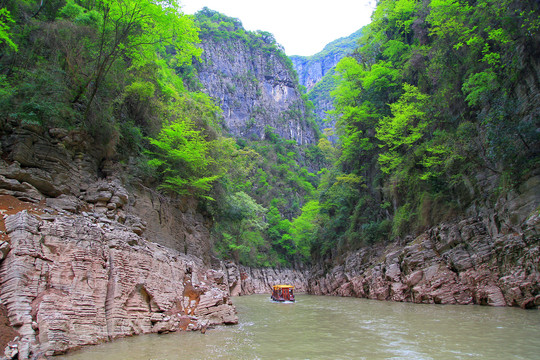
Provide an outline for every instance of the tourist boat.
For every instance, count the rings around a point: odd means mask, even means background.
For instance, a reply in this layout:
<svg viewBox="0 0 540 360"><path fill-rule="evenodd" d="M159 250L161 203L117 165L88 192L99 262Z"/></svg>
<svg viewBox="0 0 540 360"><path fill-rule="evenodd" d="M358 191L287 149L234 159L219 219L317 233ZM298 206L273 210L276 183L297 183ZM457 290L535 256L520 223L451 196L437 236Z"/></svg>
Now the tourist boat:
<svg viewBox="0 0 540 360"><path fill-rule="evenodd" d="M295 300L293 291L294 287L295 286L289 285L274 285L273 287L273 291L271 297L272 300L281 302L288 301L294 302Z"/></svg>

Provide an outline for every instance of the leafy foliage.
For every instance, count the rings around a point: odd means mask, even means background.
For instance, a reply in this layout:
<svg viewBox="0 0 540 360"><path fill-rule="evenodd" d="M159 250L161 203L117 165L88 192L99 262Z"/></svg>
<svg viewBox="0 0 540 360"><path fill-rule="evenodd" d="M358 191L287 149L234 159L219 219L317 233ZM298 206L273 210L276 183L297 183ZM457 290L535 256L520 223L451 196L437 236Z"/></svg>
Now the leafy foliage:
<svg viewBox="0 0 540 360"><path fill-rule="evenodd" d="M9 32L10 27L10 23L14 22L9 11L5 8L0 8L0 45L3 43L7 44L11 49L17 51L18 49L17 45L13 41Z"/></svg>
<svg viewBox="0 0 540 360"><path fill-rule="evenodd" d="M149 139L150 144L156 148L156 152L151 153L153 158L147 162L148 164L159 171L163 177L163 182L160 187L177 193L181 195L185 195L195 193L201 194L209 191L213 181L217 180L218 175L210 175L208 171L210 165L213 160L209 156L209 144L199 130L195 129L194 124L188 119L181 119L164 126L156 138Z"/></svg>
<svg viewBox="0 0 540 360"><path fill-rule="evenodd" d="M364 28L357 52L341 60L336 69L338 85L333 93L339 140L337 146L339 158L334 167L324 173L318 191L322 214L327 214L317 240L313 245L313 256L338 256L342 251L412 234L462 212L475 200L468 190L477 173L495 174L503 179L510 175L517 185L538 168L540 139L532 135L540 114L521 79L537 72L537 51L539 12L537 4L508 0L502 3L489 0L472 2L461 0L384 0L379 2L371 24ZM350 176L363 178L358 184L343 182Z"/></svg>

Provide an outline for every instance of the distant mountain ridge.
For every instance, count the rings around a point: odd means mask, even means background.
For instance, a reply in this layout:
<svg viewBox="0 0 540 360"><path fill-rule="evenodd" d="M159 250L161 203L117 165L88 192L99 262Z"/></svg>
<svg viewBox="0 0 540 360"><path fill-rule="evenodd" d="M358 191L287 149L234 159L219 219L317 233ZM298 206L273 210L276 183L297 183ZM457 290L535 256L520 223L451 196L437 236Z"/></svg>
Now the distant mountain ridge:
<svg viewBox="0 0 540 360"><path fill-rule="evenodd" d="M311 56L298 56L294 55L290 57L297 72L299 77L299 83L304 86L310 91L341 59L351 53L357 46L357 41L360 37L362 28L350 35L337 39L327 44L321 52Z"/></svg>
<svg viewBox="0 0 540 360"><path fill-rule="evenodd" d="M308 99L313 102L316 121L321 129L334 127L334 121L330 119L325 121L328 117L327 112L333 110L333 101L330 93L336 86L334 77L335 73L335 67L342 58L352 53L357 47L357 42L362 34L362 28L350 35L333 41L326 45L322 51L312 56L289 56L298 75L300 85L305 86L308 92Z"/></svg>

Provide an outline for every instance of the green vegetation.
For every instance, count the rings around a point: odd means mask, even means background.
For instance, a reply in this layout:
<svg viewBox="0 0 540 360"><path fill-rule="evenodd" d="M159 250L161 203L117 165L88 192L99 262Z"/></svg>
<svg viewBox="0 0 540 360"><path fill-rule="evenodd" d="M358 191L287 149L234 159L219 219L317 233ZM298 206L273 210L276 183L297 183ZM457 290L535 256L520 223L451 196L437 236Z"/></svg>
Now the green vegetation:
<svg viewBox="0 0 540 360"><path fill-rule="evenodd" d="M266 140L250 140L238 139L236 152L243 155L240 163L236 156L235 173L228 172L220 181L222 192L230 194L224 199L209 204L209 209L216 221L214 234L217 240L217 251L223 257L231 257L245 264L262 266L286 265L296 261L309 262L312 237L306 233L302 233L302 229L309 229L313 232L318 215L304 209L314 196L318 181L318 176L307 169L317 168L325 162L322 151L316 146L304 147L297 145L294 140L285 140L275 133L273 128L266 127ZM313 223L312 229L306 224ZM313 204L307 209L313 209Z"/></svg>
<svg viewBox="0 0 540 360"><path fill-rule="evenodd" d="M18 49L17 45L12 41L10 31L10 24L14 22L9 11L5 8L0 8L0 44L4 43L8 45L12 50L17 51Z"/></svg>
<svg viewBox="0 0 540 360"><path fill-rule="evenodd" d="M290 57L294 60L300 60L310 62L321 62L323 59L331 57L337 57L339 58L351 54L357 47L357 42L363 33L361 28L350 35L346 37L340 38L333 41L326 45L323 50L316 54L308 57L295 55Z"/></svg>
<svg viewBox="0 0 540 360"><path fill-rule="evenodd" d="M495 174L502 182L496 191L505 192L525 180L539 165L538 108L530 92L537 91L539 9L536 3L511 0L430 0L384 0L379 2L372 24L363 29L359 48L337 65L337 78L320 83L325 92L332 88L339 140L335 146L322 135L317 145L301 146L280 136L278 130L267 126L264 140L229 138L222 130L220 110L209 96L200 92L193 60L200 58L199 37L233 44L236 40L268 55L267 59L293 66L269 32L245 32L239 20L205 9L193 17L182 14L174 1L57 0L38 2L12 0L0 2L0 129L7 133L19 127L63 128L88 133L94 155L124 163L130 174L174 197L189 196L199 199L200 210L213 218L216 254L253 266L276 266L338 257L345 251L405 237L464 212L482 190L476 179ZM284 120L306 121L301 111L291 107ZM242 81L256 82L255 76L248 73Z"/></svg>
<svg viewBox="0 0 540 360"><path fill-rule="evenodd" d="M318 191L322 214L328 216L312 250L314 256L336 256L345 251L377 242L398 239L459 215L475 201L470 191L489 192L496 189L481 189L475 184L478 174L485 176L496 175L502 180L509 177L514 186L525 180L539 165L540 140L536 131L540 115L527 91L526 78L533 78L538 66L536 62L540 15L538 5L531 2L482 0L473 2L461 0L433 0L426 2L411 0L387 0L379 2L370 25L365 27L356 53L337 64L338 86L333 93L337 124L339 157L333 169L324 174ZM355 182L342 180L350 175Z"/></svg>
<svg viewBox="0 0 540 360"><path fill-rule="evenodd" d="M217 254L254 266L286 264L300 260L309 261L309 244L307 239L298 240L291 235L300 228L291 220L299 214L317 186L317 176L311 172L324 160L315 146L304 148L282 138L271 128L266 129L266 141L235 140L222 133L221 111L210 97L200 91L193 61L199 58L201 51L197 46L200 37L212 36L224 42L239 39L253 49L264 52L268 60L281 61L292 70L292 65L271 34L264 32L246 32L239 21L206 9L193 17L182 14L174 1L54 1L38 3L13 0L4 3L0 16L0 116L3 132L26 126L75 130L88 134L93 152L101 158L123 162L133 176L173 197L190 196L198 198L200 210L213 217ZM301 112L293 108L284 116L297 121L305 121ZM258 81L252 73L239 80L250 83ZM265 109L260 106L255 112L264 113ZM306 214L301 226L306 227Z"/></svg>

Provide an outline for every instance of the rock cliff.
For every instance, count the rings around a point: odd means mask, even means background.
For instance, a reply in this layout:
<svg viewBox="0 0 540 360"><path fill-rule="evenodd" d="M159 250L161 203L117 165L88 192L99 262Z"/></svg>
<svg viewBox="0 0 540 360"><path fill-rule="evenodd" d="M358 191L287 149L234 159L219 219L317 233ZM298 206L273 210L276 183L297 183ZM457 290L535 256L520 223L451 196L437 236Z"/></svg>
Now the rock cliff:
<svg viewBox="0 0 540 360"><path fill-rule="evenodd" d="M329 119L327 112L333 110L333 100L330 93L336 86L334 77L335 75L335 67L342 58L351 54L357 47L357 42L361 35L362 29L346 37L338 39L326 45L322 51L312 56L291 56L290 58L298 75L300 85L306 86L308 98L313 102L316 120L321 129L334 127L334 122L330 121L324 122L325 119Z"/></svg>
<svg viewBox="0 0 540 360"><path fill-rule="evenodd" d="M298 75L300 85L303 85L309 91L326 75L332 71L340 60L354 51L358 47L357 42L361 35L362 29L360 29L349 36L337 39L326 45L323 50L316 54L311 56L302 56L292 55L290 58Z"/></svg>
<svg viewBox="0 0 540 360"><path fill-rule="evenodd" d="M115 170L115 165L92 155L92 148L83 134L55 129L47 130L31 126L15 130L1 139L3 155L0 165L0 210L3 215L0 219L0 297L11 327L19 334L17 340L9 343L7 355L24 359L39 355L54 355L85 345L95 344L119 337L146 333L196 329L217 324L238 322L231 302L226 268L214 260L215 269L211 269L209 223L205 217L197 212L195 200L163 199L139 183L125 182ZM193 317L186 316L184 309L191 301L184 296L186 278L203 292Z"/></svg>
<svg viewBox="0 0 540 360"><path fill-rule="evenodd" d="M226 265L231 296L258 294L270 294L272 290L272 286L278 284L289 284L295 286L295 292L300 293L307 292L309 269L307 268L292 269L288 268L251 268L229 262Z"/></svg>
<svg viewBox="0 0 540 360"><path fill-rule="evenodd" d="M530 178L523 186L499 200L495 209L481 217L470 217L454 223L442 224L401 245L397 244L363 249L347 256L340 265L325 269L321 266L310 274L308 290L311 294L349 296L383 300L446 304L476 304L498 306L518 306L524 308L537 308L540 304L540 215L538 211L540 176Z"/></svg>
<svg viewBox="0 0 540 360"><path fill-rule="evenodd" d="M225 128L234 136L253 140L264 139L266 135L265 130L267 126L274 128L276 133L285 139L294 140L299 144L307 144L315 142L315 132L312 125L308 120L307 113L294 71L289 60L277 44L271 34L263 32L256 33L246 32L238 20L219 15L226 23L234 22L236 27L217 30L201 24L201 46L203 50L200 63L197 67L198 77L203 86L203 91L215 98L223 111ZM197 16L209 20L205 13L201 12Z"/></svg>

